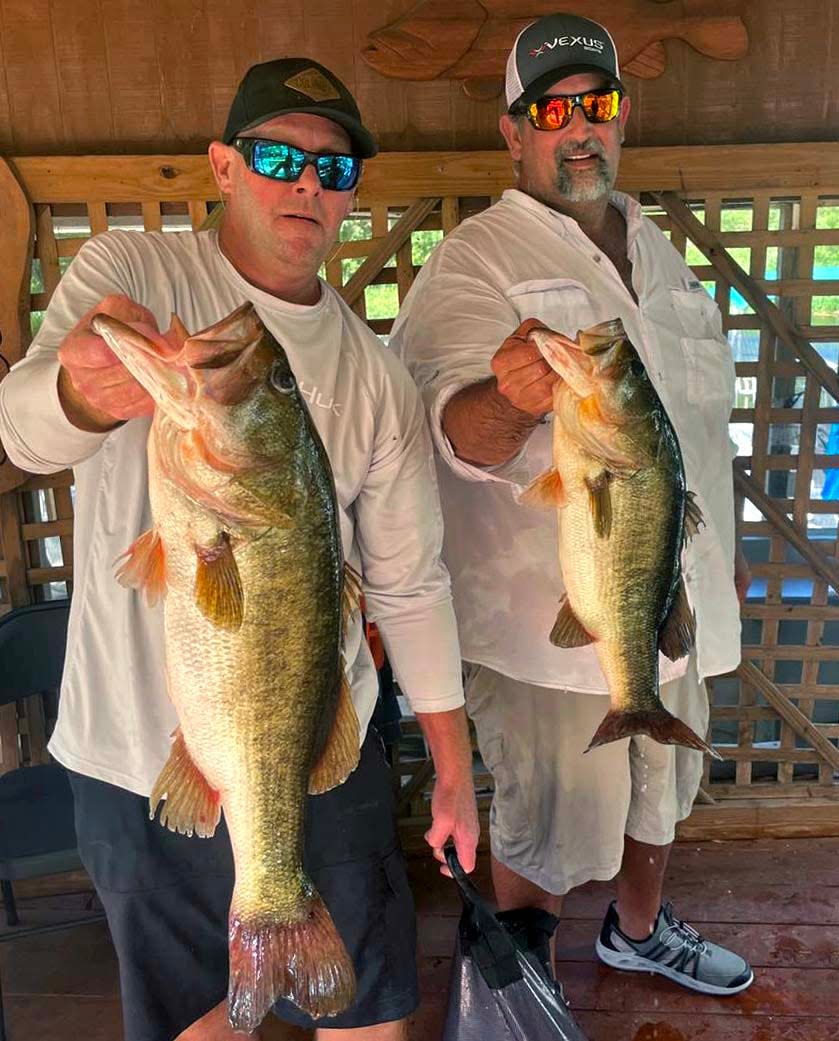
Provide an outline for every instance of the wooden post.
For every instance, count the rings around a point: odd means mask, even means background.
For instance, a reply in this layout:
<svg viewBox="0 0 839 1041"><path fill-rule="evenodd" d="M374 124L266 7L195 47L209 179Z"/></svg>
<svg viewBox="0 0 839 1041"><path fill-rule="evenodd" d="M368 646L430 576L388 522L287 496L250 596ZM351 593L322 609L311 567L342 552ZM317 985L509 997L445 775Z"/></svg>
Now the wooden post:
<svg viewBox="0 0 839 1041"><path fill-rule="evenodd" d="M0 281L0 381L7 374L8 368L23 356L31 340L29 310L30 282L34 237L34 224L32 207L18 181L8 164L0 158L0 267L4 275ZM8 461L4 451L0 450L0 493L16 487L28 476Z"/></svg>

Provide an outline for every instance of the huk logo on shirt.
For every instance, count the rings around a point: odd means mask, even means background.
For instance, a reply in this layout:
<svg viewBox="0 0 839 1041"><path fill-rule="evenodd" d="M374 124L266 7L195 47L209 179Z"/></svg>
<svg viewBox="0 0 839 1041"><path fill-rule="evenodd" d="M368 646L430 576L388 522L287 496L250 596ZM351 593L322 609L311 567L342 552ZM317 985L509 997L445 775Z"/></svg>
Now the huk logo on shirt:
<svg viewBox="0 0 839 1041"><path fill-rule="evenodd" d="M570 47L579 46L586 50L597 54L601 54L605 47L605 42L601 40L577 36L565 36L560 38L556 38L552 41L546 41L539 47L534 49L529 52L531 57L536 58L541 56L548 50L553 50L558 47Z"/></svg>
<svg viewBox="0 0 839 1041"><path fill-rule="evenodd" d="M308 403L312 406L329 410L337 417L341 417L343 405L335 401L333 397L326 398L318 389L314 384L308 385L302 379L298 383L298 388L301 394Z"/></svg>

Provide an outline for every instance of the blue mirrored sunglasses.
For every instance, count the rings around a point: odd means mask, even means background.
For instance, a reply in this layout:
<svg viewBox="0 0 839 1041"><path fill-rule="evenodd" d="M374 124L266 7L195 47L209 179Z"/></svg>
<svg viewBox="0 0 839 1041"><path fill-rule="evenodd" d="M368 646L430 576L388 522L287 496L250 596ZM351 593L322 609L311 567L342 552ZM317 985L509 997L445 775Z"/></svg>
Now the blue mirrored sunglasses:
<svg viewBox="0 0 839 1041"><path fill-rule="evenodd" d="M241 137L233 140L232 146L240 152L251 170L260 175L284 182L298 181L306 167L310 165L314 167L321 185L325 190L348 191L355 187L359 179L362 167L362 160L354 155L310 152L285 143L267 139Z"/></svg>

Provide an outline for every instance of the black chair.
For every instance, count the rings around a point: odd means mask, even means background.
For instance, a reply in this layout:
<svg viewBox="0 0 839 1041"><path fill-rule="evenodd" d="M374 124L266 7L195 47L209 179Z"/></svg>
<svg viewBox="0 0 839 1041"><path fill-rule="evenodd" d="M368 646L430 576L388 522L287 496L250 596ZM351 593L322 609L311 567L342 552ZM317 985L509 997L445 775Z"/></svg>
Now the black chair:
<svg viewBox="0 0 839 1041"><path fill-rule="evenodd" d="M78 854L74 820L73 798L66 772L58 763L21 767L0 776L0 882L9 930L0 934L0 942L102 920L105 916L100 912L73 921L30 927L20 925L12 885L14 881L81 869L82 865ZM34 695L58 691L65 655L69 601L53 601L15 610L0 618L0 707ZM0 1041L6 1040L0 986Z"/></svg>

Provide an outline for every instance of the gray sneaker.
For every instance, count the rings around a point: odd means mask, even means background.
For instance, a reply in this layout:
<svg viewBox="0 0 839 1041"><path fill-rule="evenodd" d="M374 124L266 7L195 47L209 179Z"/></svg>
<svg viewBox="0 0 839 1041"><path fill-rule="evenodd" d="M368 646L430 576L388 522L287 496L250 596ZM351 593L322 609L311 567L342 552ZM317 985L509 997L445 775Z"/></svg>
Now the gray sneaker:
<svg viewBox="0 0 839 1041"><path fill-rule="evenodd" d="M660 910L651 936L642 942L632 940L621 931L615 902L609 906L595 949L600 960L611 967L623 970L658 973L687 988L707 994L722 996L735 994L751 986L754 976L749 964L740 956L703 938L695 929L674 917L671 904L664 904Z"/></svg>

